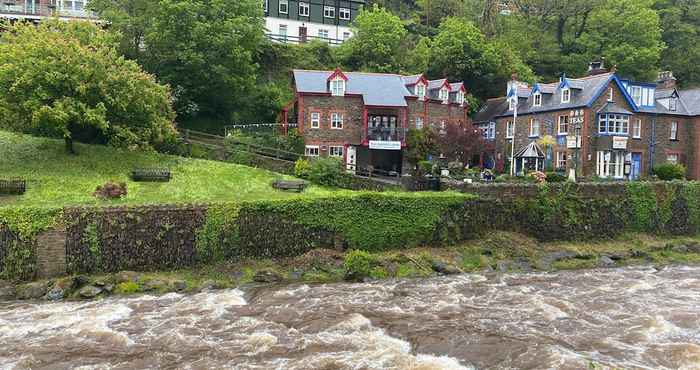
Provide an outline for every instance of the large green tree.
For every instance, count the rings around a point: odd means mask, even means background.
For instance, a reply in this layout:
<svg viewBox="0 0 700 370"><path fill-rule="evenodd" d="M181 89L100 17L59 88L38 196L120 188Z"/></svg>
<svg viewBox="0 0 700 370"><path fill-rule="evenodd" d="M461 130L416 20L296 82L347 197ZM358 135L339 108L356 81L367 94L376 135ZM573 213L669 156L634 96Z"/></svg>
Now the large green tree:
<svg viewBox="0 0 700 370"><path fill-rule="evenodd" d="M660 17L663 31L662 37L668 48L662 54L661 65L662 69L672 70L682 85L691 86L700 84L700 46L700 3L696 0L657 0L655 7Z"/></svg>
<svg viewBox="0 0 700 370"><path fill-rule="evenodd" d="M255 90L258 67L254 61L256 52L263 38L263 15L259 0L154 0L150 1L132 0L91 0L91 7L116 30L123 36L121 44L123 53L135 59L148 71L155 74L159 80L170 84L175 95L177 112L185 116L194 115L216 116L225 119L244 119L244 114L249 108L251 92Z"/></svg>
<svg viewBox="0 0 700 370"><path fill-rule="evenodd" d="M173 140L175 136L174 115L169 89L157 83L151 75L144 73L135 62L127 60L118 54L113 36L89 22L44 21L38 26L20 22L3 26L8 28L0 34L0 126L14 130L65 139L67 150L73 152L73 139L131 148L151 147Z"/></svg>

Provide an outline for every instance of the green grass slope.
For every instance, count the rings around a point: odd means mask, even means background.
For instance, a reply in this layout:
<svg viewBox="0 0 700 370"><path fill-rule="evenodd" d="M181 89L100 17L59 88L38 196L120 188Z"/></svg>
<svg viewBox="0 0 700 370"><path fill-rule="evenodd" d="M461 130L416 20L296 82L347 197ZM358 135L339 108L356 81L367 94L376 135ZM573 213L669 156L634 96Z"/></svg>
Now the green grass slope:
<svg viewBox="0 0 700 370"><path fill-rule="evenodd" d="M211 202L322 196L332 194L333 190L312 186L301 194L281 192L271 188L270 181L284 176L277 173L234 164L172 156L155 153L133 152L105 146L76 144L78 155L67 155L62 141L0 131L0 179L20 177L28 181L26 194L19 196L0 196L0 206L43 206L52 207L70 205L102 205ZM130 180L129 175L133 168L170 168L174 177L169 183L137 183ZM103 185L106 181L127 182L128 193L127 197L117 200L100 200L92 195L98 185Z"/></svg>

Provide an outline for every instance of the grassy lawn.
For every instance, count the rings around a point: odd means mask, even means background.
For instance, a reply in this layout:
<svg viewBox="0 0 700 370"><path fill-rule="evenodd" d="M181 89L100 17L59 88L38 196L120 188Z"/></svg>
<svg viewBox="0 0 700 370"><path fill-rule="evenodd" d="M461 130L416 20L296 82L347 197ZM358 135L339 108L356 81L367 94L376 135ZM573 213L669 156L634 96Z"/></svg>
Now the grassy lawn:
<svg viewBox="0 0 700 370"><path fill-rule="evenodd" d="M65 154L63 141L35 137L0 131L0 179L20 177L28 181L26 193L22 196L0 196L0 207L16 205L51 207L69 205L104 205L233 201L298 197L315 197L340 192L313 186L301 194L276 191L269 186L272 180L283 176L274 172L233 164L172 156L155 153L133 152L104 146L75 144L79 155ZM137 183L130 180L129 175L133 168L170 168L174 177L169 183ZM98 185L103 185L106 181L127 182L128 194L124 199L106 201L100 200L92 195Z"/></svg>

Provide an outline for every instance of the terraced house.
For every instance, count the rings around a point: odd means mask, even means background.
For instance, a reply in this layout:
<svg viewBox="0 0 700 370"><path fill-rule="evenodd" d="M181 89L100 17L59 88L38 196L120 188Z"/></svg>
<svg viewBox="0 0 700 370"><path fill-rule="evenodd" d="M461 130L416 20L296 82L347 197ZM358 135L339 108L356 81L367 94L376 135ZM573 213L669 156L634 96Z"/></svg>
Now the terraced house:
<svg viewBox="0 0 700 370"><path fill-rule="evenodd" d="M450 124L470 124L466 99L466 88L462 82L451 83L444 79L429 81L423 75L405 76L404 75L336 71L293 70L293 81L295 99L289 106L296 114L289 115L285 112L284 116L296 121L300 132L305 139L307 156L329 156L342 158L351 172L363 172L370 171L382 174L400 174L405 167L403 152L406 148L406 130L430 125L438 129L444 129Z"/></svg>
<svg viewBox="0 0 700 370"><path fill-rule="evenodd" d="M88 0L3 0L0 4L0 19L37 21L49 17L58 17L65 20L72 19L94 19L95 15L87 9Z"/></svg>
<svg viewBox="0 0 700 370"><path fill-rule="evenodd" d="M271 39L279 42L292 43L302 43L313 40L320 40L335 46L342 43L353 35L350 25L365 4L365 0L262 0L265 13L265 19L266 35Z"/></svg>
<svg viewBox="0 0 700 370"><path fill-rule="evenodd" d="M650 176L654 166L666 163L684 164L689 178L700 179L700 89L678 90L672 72L660 72L658 80L652 83L621 79L614 70L607 70L602 62L590 63L588 75L578 78L571 78L564 75L556 82L544 84L536 83L532 86L514 79L508 83L505 96L488 100L486 104L474 117L474 124L482 129L486 138L494 142L495 151L486 154L492 158L493 167L500 171L506 170L510 163L515 163L515 172L521 174L530 170L543 170L548 167L567 173L574 171L578 177L595 177L615 179L635 179ZM549 146L540 139L548 135L555 139ZM517 119L513 114L517 109Z"/></svg>

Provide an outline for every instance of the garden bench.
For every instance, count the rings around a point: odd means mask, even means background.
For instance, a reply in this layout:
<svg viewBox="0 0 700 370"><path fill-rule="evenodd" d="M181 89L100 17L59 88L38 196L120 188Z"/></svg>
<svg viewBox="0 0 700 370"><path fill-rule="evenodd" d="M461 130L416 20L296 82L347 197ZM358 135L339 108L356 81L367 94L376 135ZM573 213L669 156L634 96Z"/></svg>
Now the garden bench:
<svg viewBox="0 0 700 370"><path fill-rule="evenodd" d="M0 195L23 195L26 191L26 181L22 179L0 179Z"/></svg>
<svg viewBox="0 0 700 370"><path fill-rule="evenodd" d="M308 185L307 181L299 180L274 180L272 183L272 187L279 190L293 190L298 192L302 192Z"/></svg>
<svg viewBox="0 0 700 370"><path fill-rule="evenodd" d="M169 169L134 169L131 174L132 180L138 182L169 182L171 178L171 173Z"/></svg>

